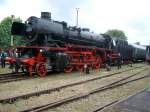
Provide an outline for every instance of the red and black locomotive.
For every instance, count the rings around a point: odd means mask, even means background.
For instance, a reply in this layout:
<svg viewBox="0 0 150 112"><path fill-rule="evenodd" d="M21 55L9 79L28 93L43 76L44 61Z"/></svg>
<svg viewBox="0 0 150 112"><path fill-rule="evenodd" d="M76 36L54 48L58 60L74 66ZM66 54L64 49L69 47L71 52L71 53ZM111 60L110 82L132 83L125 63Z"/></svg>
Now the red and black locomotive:
<svg viewBox="0 0 150 112"><path fill-rule="evenodd" d="M94 69L95 68L100 68L100 67L106 60L106 56L109 54L114 61L117 57L118 48L120 47L116 46L117 45L127 45L123 48L128 48L128 43L125 41L118 40L114 40L109 36L105 34L96 34L92 32L90 32L88 28L82 28L72 27L68 26L66 22L62 21L64 22L55 21L51 19L51 14L47 12L42 12L41 14L41 18L33 17L28 18L26 22L25 23L21 23L15 22L12 24L12 29L11 31L12 35L19 35L23 36L24 40L26 40L27 44L26 46L22 46L16 47L16 49L17 57L12 59L12 62L16 70L16 72L21 69L24 72L28 72L31 76L33 72L39 73L37 74L41 76L46 76L47 71L51 70L52 71L61 71L70 72L74 70L82 71L85 64L90 67ZM130 48L125 50L127 51L125 52L131 51ZM127 59L132 56L127 55Z"/></svg>
<svg viewBox="0 0 150 112"><path fill-rule="evenodd" d="M111 39L108 35L102 34L101 35L90 32L89 29L85 28L69 27L68 26L66 22L62 22L56 21L51 20L51 16L49 12L44 12L42 13L41 14L41 18L34 17L30 17L25 23L20 23L14 22L12 26L12 35L20 35L24 37L28 44L27 46L22 46L16 47L18 56L12 61L14 63L16 70L22 69L22 71L27 72L28 72L31 76L33 72L37 72L40 76L45 76L45 75L48 70L57 71L61 71L70 72L76 69L77 70L82 71L85 64L92 68L100 68L101 64L106 60L106 56L108 53L115 57L115 56L110 48L111 48Z"/></svg>

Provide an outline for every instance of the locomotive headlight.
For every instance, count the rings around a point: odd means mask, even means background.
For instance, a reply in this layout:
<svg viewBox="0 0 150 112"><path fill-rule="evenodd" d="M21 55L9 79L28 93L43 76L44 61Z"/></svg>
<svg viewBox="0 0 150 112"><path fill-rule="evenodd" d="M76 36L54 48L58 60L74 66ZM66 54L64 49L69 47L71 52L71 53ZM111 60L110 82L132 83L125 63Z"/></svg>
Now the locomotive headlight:
<svg viewBox="0 0 150 112"><path fill-rule="evenodd" d="M41 54L43 51L43 49L40 49Z"/></svg>

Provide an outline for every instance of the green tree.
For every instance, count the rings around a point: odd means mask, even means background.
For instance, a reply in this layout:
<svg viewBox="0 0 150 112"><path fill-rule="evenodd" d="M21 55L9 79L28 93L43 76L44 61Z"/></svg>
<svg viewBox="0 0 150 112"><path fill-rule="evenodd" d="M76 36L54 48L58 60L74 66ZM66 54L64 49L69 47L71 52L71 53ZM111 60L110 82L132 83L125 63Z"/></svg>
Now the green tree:
<svg viewBox="0 0 150 112"><path fill-rule="evenodd" d="M0 23L0 48L7 48L11 46L11 30L12 22L15 21L19 22L23 21L19 18L17 18L13 16L9 17L7 17L3 19ZM14 45L19 45L21 42L21 37L17 36L14 36Z"/></svg>
<svg viewBox="0 0 150 112"><path fill-rule="evenodd" d="M111 36L112 38L116 38L120 39L127 40L127 37L123 31L116 29L111 29L113 30L109 30L105 33Z"/></svg>

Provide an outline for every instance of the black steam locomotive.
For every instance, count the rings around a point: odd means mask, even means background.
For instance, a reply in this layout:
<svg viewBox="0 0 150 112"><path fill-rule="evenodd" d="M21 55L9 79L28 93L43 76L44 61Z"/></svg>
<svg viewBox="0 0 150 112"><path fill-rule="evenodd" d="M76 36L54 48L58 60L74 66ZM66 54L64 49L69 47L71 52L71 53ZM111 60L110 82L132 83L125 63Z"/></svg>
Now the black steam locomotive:
<svg viewBox="0 0 150 112"><path fill-rule="evenodd" d="M39 70L41 73L38 74L44 74L46 73L42 71L46 70L44 66L45 62L49 62L48 66L52 66L50 68L56 69L61 68L61 70L65 69L66 72L71 71L74 67L79 70L83 67L84 64L89 64L90 66L94 66L94 68L99 68L101 64L101 63L106 61L106 56L108 53L112 55L112 52L119 53L121 54L123 60L129 60L133 61L145 58L145 48L142 48L137 45L132 45L130 44L126 41L118 39L112 38L109 35L105 34L97 34L92 32L87 28L82 28L72 27L68 26L66 22L62 21L64 22L55 21L51 19L51 14L47 12L42 12L41 14L41 18L33 17L34 16L29 17L25 23L21 23L15 22L12 24L12 28L11 31L12 35L20 35L24 37L24 38L27 42L29 47L24 47L20 48L26 50L30 48L31 52L34 48L34 53L32 51L32 56L29 60L24 62L24 59L21 63L26 63L28 71L32 69ZM48 56L44 55L40 55L40 51L44 49L44 50L47 50L45 54ZM60 67L59 63L64 66ZM45 69L44 70L39 68L41 67ZM74 46L70 47L70 44ZM32 62L32 64L29 63ZM35 47L32 46L37 46ZM38 60L39 62L36 61ZM31 67L30 69L28 68ZM31 70L30 73L32 72Z"/></svg>
<svg viewBox="0 0 150 112"><path fill-rule="evenodd" d="M82 28L72 27L68 27L66 22L62 21L64 22L55 21L51 19L51 14L47 12L42 12L41 14L41 18L33 17L34 16L29 17L25 23L22 23L14 22L12 26L12 30L11 31L13 35L19 35L24 36L26 40L30 43L30 45L48 46L57 45L63 45L60 43L69 43L73 44L91 46L95 46L100 48L104 48L113 49L120 53L121 53L123 59L126 60L126 59L133 60L144 59L145 57L146 52L146 48L143 47L139 45L131 44L130 44L126 41L118 39L111 38L109 35L103 34L96 34L92 32L87 28Z"/></svg>

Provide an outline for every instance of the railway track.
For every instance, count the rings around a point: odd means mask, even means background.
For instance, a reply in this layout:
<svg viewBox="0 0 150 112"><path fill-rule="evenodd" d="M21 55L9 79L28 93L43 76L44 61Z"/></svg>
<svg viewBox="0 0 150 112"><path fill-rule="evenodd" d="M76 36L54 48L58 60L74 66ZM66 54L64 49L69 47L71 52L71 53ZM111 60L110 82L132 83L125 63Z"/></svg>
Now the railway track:
<svg viewBox="0 0 150 112"><path fill-rule="evenodd" d="M10 73L4 74L0 74L0 83L4 83L8 82L17 81L24 80L30 78L30 77L21 72L19 73Z"/></svg>
<svg viewBox="0 0 150 112"><path fill-rule="evenodd" d="M109 103L101 107L99 107L92 111L92 112L96 112L101 111L104 109L109 108L111 106L112 106L120 101L121 100L116 100L114 101Z"/></svg>
<svg viewBox="0 0 150 112"><path fill-rule="evenodd" d="M8 73L6 74L0 74L0 80L3 80L8 78L8 79L14 76L14 77L18 77L22 75L18 73L17 74L15 73Z"/></svg>
<svg viewBox="0 0 150 112"><path fill-rule="evenodd" d="M129 83L142 79L147 78L145 77L150 77L150 73L142 76L134 77L136 76L143 71L146 70L145 68L144 70L142 70L133 74L133 75L128 76L119 80L115 81L114 82L101 87L99 87L93 90L91 90L87 92L74 95L70 97L65 98L60 100L58 100L54 102L49 103L44 105L39 106L25 110L21 111L22 112L30 112L28 111L35 112L39 112L49 109L62 105L67 103L81 99L89 96L98 92L102 92L110 89L116 88L120 86L122 86ZM115 101L110 103L104 106L99 108L100 109L95 110L95 112L96 112L105 108L109 106L114 104L115 103L119 101L117 100Z"/></svg>
<svg viewBox="0 0 150 112"><path fill-rule="evenodd" d="M121 102L133 97L134 96L145 91L146 90L150 88L148 87L149 88L145 88L141 90L134 94L122 99L118 99L113 101L109 103L99 107L93 110L92 112L97 112L105 110L114 106L115 105L119 104Z"/></svg>
<svg viewBox="0 0 150 112"><path fill-rule="evenodd" d="M20 81L20 80L25 80L31 78L31 77L29 77L29 76L25 75L25 73L22 72L19 72L19 73L6 73L6 74L0 74L0 83L7 83L7 82ZM144 66L136 67L135 68L139 68ZM118 73L121 73L121 72L118 72ZM94 79L94 80L96 80ZM133 68L134 69L134 68ZM104 76L105 77L105 76ZM106 76L107 77L107 76ZM33 77L32 78L33 78ZM35 77L34 77L35 78Z"/></svg>
<svg viewBox="0 0 150 112"><path fill-rule="evenodd" d="M22 99L20 98L24 99L25 98L26 99L33 96L38 96L44 94L45 94L56 91L62 89L69 87L70 87L86 83L101 79L109 77L122 73L127 72L131 70L143 67L145 66L138 66L140 67L135 67L130 69L119 72L113 73L109 75L104 76L100 76L86 80L77 82L76 83L72 83L64 85L59 86L54 88L51 88L39 91L33 92L27 94L23 94L15 96L8 97L6 98L0 99L0 103L12 103L18 99Z"/></svg>

